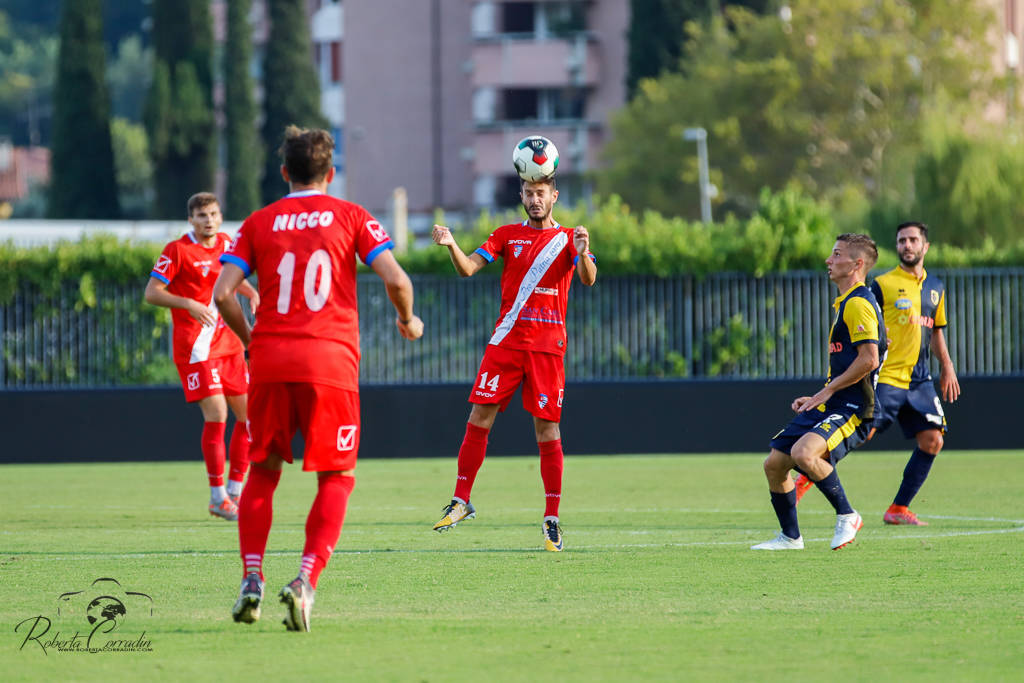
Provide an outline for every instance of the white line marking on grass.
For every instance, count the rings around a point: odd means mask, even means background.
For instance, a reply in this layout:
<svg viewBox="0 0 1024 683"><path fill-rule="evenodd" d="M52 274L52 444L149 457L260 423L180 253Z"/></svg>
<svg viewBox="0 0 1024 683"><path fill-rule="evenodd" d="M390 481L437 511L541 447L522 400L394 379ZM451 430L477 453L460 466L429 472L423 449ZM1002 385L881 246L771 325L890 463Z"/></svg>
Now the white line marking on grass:
<svg viewBox="0 0 1024 683"><path fill-rule="evenodd" d="M34 559L53 561L80 560L93 558L107 560L141 559L163 557L214 557L237 556L238 550L225 551L159 551L140 553L108 554L100 553L76 553L48 556L43 554L0 551L4 555L26 555ZM491 553L542 552L539 548L520 547L516 548L457 548L453 549L437 548L405 549L335 549L334 555L389 554ZM731 541L707 541L587 545L574 546L569 550L621 550L678 547L708 547L738 545L743 546L749 545L753 539ZM912 539L917 540L1024 532L1024 526L1014 528L953 532L870 536L870 541L880 541ZM297 556L300 550L268 551L264 556ZM830 536L806 539L812 543L830 541ZM757 532L748 530L744 532L755 536Z"/></svg>

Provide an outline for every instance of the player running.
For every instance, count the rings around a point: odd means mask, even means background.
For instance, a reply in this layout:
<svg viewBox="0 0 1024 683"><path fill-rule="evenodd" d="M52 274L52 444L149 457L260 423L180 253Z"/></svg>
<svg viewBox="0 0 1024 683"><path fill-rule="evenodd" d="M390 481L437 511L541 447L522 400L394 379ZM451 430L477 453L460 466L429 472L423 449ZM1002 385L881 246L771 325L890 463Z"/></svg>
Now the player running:
<svg viewBox="0 0 1024 683"><path fill-rule="evenodd" d="M204 419L201 446L211 492L209 514L233 521L237 519L237 505L248 466L249 441L244 426L247 419L247 396L249 377L241 341L225 325L213 303L213 288L221 269L220 259L231 240L230 236L218 230L223 222L220 206L215 194L201 192L189 198L187 208L192 231L166 245L153 268L145 292L145 300L150 304L170 308L173 322L173 358L179 372L187 403L198 403ZM224 440L229 406L237 419L229 441L230 471L226 489L224 484L225 452ZM253 309L259 305L259 296L249 283L242 280L237 283L237 291L248 298Z"/></svg>
<svg viewBox="0 0 1024 683"><path fill-rule="evenodd" d="M940 386L943 399L955 403L960 393L958 379L947 347L943 331L947 324L945 288L941 280L925 271L923 262L929 246L927 225L919 222L904 222L897 227L897 250L900 261L898 267L876 278L871 289L883 312L890 343L889 350L878 377L878 411L868 438L898 422L906 438L915 438L917 443L904 470L902 482L892 503L883 516L885 524L927 526L909 509L909 505L926 480L934 460L943 447L946 419L932 380L929 365L929 349L935 353L940 365ZM798 502L807 486L806 478L801 476L796 481Z"/></svg>
<svg viewBox="0 0 1024 683"><path fill-rule="evenodd" d="M339 539L354 478L360 435L358 306L356 292L356 258L363 260L382 280L397 314L396 326L403 337L412 341L422 336L423 323L413 312L413 286L392 254L393 243L384 229L363 207L325 194L335 172L332 162L334 141L326 131L288 126L280 152L284 161L281 172L290 189L290 194L247 217L223 261L224 266L215 288L215 299L227 323L249 347L252 377L250 394L251 472L239 505L239 536L244 578L232 613L235 621L253 623L260 617L264 586L263 559L272 522L273 497L285 462L292 463L291 440L298 429L305 439L303 470L317 472L318 490L307 519L299 575L279 592L286 609L285 626L292 631L308 631L317 582ZM249 273L257 273L262 302L251 329L230 292Z"/></svg>
<svg viewBox="0 0 1024 683"><path fill-rule="evenodd" d="M476 509L470 502L471 489L486 454L488 435L499 411L504 411L517 388L522 385L523 406L533 416L546 502L542 525L546 551L562 551L563 545L559 514L564 459L559 429L564 389L565 319L567 300L573 272L578 270L581 283L590 286L596 282L597 270L595 259L590 252L590 238L586 227L564 228L550 216L558 195L553 177L539 182L522 181L520 198L528 217L525 221L500 227L468 257L459 247L447 227L435 225L431 236L436 244L447 247L456 272L468 278L499 256L503 260L500 315L483 357L468 401L473 404L458 455L456 484L452 500L444 509L444 516L433 527L437 532L451 529L463 520L475 517Z"/></svg>
<svg viewBox="0 0 1024 683"><path fill-rule="evenodd" d="M831 548L836 550L852 542L863 523L861 516L850 505L835 468L836 463L865 440L875 409L875 381L880 360L885 358L886 338L881 312L872 294L864 284L865 275L877 261L877 246L867 235L844 234L839 236L826 263L830 279L836 284L840 293L833 303L836 316L829 334L829 372L825 386L814 395L795 398L791 407L798 415L770 441L771 451L764 463L772 504L782 529L774 539L752 546L753 550L795 550L805 547L797 520L796 491L788 472L796 469L807 475L824 494L836 511L837 517Z"/></svg>

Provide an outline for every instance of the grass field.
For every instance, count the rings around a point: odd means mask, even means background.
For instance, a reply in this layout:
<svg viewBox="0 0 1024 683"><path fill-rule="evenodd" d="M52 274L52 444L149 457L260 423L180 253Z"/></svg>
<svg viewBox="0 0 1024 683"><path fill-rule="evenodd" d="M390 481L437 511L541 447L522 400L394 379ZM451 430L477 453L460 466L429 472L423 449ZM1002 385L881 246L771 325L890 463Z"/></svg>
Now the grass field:
<svg viewBox="0 0 1024 683"><path fill-rule="evenodd" d="M852 502L867 520L855 543L835 553L828 549L835 517L821 495L811 490L800 509L805 551L768 554L747 549L778 531L760 468L761 455L568 457L562 513L566 552L543 553L540 526L543 499L536 457L487 459L473 494L479 517L442 536L430 530L452 490L454 460L364 460L338 551L321 579L310 634L285 633L276 599L265 603L263 621L251 626L232 623L229 613L241 579L234 524L207 517L202 464L192 463L0 467L3 520L0 542L0 680L33 680L265 680L468 681L541 680L1020 680L1024 654L1024 452L952 452L941 455L914 508L930 527L885 527L880 519L899 482L907 454L865 452L845 460L840 471ZM117 632L96 640L146 638L151 652L45 652L17 623L43 614L63 638L91 631L80 602L56 615L59 594L84 590L98 577L115 577L125 589L153 596L152 616L134 602ZM314 491L314 477L291 468L279 487L266 567L269 597L297 573L304 521Z"/></svg>

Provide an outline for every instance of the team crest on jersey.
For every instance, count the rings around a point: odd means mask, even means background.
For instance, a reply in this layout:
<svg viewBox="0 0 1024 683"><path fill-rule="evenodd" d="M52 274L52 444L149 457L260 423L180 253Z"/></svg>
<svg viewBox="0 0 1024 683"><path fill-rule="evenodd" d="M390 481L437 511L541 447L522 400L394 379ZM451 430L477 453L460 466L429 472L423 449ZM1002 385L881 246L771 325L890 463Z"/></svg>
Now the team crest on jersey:
<svg viewBox="0 0 1024 683"><path fill-rule="evenodd" d="M202 261L197 261L193 262L193 266L200 269L203 277L205 277L210 273L212 261L206 260Z"/></svg>
<svg viewBox="0 0 1024 683"><path fill-rule="evenodd" d="M153 270L160 273L165 273L167 269L171 264L172 262L171 258L165 255L160 255L155 265Z"/></svg>
<svg viewBox="0 0 1024 683"><path fill-rule="evenodd" d="M522 245L514 245L513 248L513 257L517 257L521 254L523 247Z"/></svg>
<svg viewBox="0 0 1024 683"><path fill-rule="evenodd" d="M544 409L548 403L548 397L545 393L540 393L538 399L538 405L540 409Z"/></svg>
<svg viewBox="0 0 1024 683"><path fill-rule="evenodd" d="M930 293L930 297L932 305L938 305L940 296L938 291L932 290Z"/></svg>

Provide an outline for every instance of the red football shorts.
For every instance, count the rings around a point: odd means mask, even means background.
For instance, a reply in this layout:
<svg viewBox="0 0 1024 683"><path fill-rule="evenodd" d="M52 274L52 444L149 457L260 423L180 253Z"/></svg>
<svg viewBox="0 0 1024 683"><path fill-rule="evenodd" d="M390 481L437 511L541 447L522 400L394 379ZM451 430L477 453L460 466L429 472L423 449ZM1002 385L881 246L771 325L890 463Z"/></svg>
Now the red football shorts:
<svg viewBox="0 0 1024 683"><path fill-rule="evenodd" d="M524 409L535 417L555 422L560 422L564 390L564 368L563 359L555 354L504 348L488 344L468 401L477 404L499 404L501 412L505 410L517 388L522 384L522 396Z"/></svg>
<svg viewBox="0 0 1024 683"><path fill-rule="evenodd" d="M264 383L252 385L249 393L248 412L251 441L249 455L251 463L263 462L271 452L289 463L293 462L291 443L296 431L300 431L305 442L303 461L303 471L331 471L350 470L355 468L360 440L360 402L358 393L326 385L325 384L297 383Z"/></svg>
<svg viewBox="0 0 1024 683"><path fill-rule="evenodd" d="M187 402L195 402L213 395L238 396L247 394L249 383L248 367L242 352L195 363L176 363Z"/></svg>

